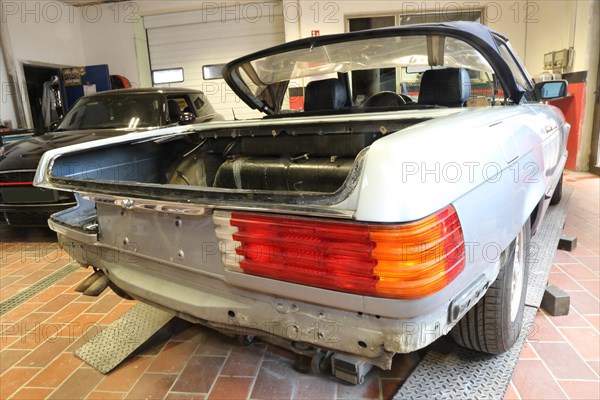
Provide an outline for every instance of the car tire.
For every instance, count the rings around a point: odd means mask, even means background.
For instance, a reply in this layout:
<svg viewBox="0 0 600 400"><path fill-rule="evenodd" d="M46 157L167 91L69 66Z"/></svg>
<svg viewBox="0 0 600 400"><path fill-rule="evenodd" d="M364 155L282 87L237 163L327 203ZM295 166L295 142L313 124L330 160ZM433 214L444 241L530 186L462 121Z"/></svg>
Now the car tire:
<svg viewBox="0 0 600 400"><path fill-rule="evenodd" d="M522 326L528 275L528 253L530 238L530 223L528 220L515 239L501 255L502 266L497 277L484 296L476 305L472 307L451 331L452 338L461 346L478 351L493 354L500 354L510 349L517 340Z"/></svg>
<svg viewBox="0 0 600 400"><path fill-rule="evenodd" d="M560 178L554 192L550 201L550 205L555 205L559 203L560 202L562 198L563 180L563 174L561 174Z"/></svg>

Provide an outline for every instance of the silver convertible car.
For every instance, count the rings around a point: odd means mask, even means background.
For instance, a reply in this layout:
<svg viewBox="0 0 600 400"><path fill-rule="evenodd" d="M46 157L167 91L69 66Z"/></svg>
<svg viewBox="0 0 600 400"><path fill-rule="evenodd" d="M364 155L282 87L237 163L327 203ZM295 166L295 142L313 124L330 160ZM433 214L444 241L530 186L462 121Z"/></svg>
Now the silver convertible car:
<svg viewBox="0 0 600 400"><path fill-rule="evenodd" d="M521 325L528 274L528 246L549 205L560 200L569 126L558 109L543 102L566 95L566 81L533 83L504 36L476 23L458 23L416 25L307 38L277 46L231 61L223 70L223 77L247 105L266 114L263 118L241 121L221 121L133 134L49 151L43 157L35 179L36 186L78 193L78 206L53 215L49 222L63 247L84 267L93 266L94 274L81 289L96 295L108 286L119 293L173 312L185 319L245 338L260 337L310 357L317 365L330 355L390 369L393 354L417 351L447 333L467 348L494 354L504 352L515 343Z"/></svg>

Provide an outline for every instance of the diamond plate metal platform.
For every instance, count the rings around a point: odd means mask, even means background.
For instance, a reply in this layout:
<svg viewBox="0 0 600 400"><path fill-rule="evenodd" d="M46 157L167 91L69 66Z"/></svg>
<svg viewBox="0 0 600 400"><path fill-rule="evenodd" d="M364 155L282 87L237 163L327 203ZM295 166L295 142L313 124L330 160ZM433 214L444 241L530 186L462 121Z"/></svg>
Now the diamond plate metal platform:
<svg viewBox="0 0 600 400"><path fill-rule="evenodd" d="M37 295L39 293L56 283L81 267L79 263L75 262L71 262L52 274L30 286L26 289L0 303L0 316L15 308L21 304Z"/></svg>
<svg viewBox="0 0 600 400"><path fill-rule="evenodd" d="M434 344L394 397L394 400L419 399L457 399L461 400L474 399L503 399L519 357L541 302L563 227L569 199L573 189L565 185L562 200L558 205L549 208L542 223L532 241L532 251L530 255L530 270L524 317L524 321L518 341L508 352L496 356L483 354L459 347L446 337Z"/></svg>
<svg viewBox="0 0 600 400"><path fill-rule="evenodd" d="M138 349L177 316L143 303L138 303L109 326L76 351L75 355L102 373L107 374Z"/></svg>

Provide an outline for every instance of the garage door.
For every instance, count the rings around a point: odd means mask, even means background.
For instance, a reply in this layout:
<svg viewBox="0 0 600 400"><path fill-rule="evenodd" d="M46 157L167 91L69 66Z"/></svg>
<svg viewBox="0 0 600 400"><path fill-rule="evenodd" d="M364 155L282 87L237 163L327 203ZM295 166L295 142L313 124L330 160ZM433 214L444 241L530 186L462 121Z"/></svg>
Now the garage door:
<svg viewBox="0 0 600 400"><path fill-rule="evenodd" d="M243 55L285 42L284 25L281 3L237 3L229 7L220 8L214 7L196 11L144 17L144 23L147 30L150 59L153 70L180 67L184 69L184 82L168 85L173 86L195 88L204 91L217 110L228 119L233 119L233 113L238 118L248 118L260 116L259 112L252 110L236 96L223 80L204 81L202 77L202 65L225 63Z"/></svg>

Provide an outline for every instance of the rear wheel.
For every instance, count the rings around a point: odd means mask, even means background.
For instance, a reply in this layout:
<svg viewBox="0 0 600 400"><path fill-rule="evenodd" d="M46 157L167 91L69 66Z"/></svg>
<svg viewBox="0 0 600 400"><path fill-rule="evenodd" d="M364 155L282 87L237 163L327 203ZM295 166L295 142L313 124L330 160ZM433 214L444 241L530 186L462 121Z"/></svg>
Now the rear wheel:
<svg viewBox="0 0 600 400"><path fill-rule="evenodd" d="M530 237L530 225L528 220L515 239L503 253L501 257L502 264L498 276L483 298L473 307L468 312L451 331L451 336L461 346L475 350L492 354L500 354L511 348L517 340L522 326L523 314L528 276L528 253Z"/></svg>

